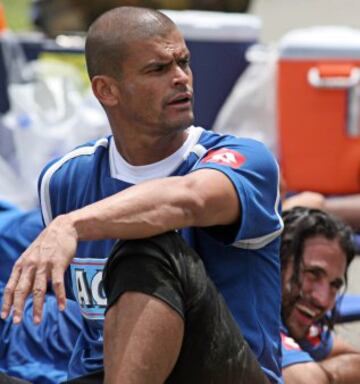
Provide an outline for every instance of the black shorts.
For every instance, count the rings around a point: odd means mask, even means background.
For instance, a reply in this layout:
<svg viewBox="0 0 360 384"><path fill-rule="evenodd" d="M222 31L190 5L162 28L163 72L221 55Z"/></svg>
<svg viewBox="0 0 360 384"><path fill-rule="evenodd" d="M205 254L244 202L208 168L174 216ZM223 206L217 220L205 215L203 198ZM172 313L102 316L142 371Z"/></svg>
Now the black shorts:
<svg viewBox="0 0 360 384"><path fill-rule="evenodd" d="M105 268L103 282L108 301L108 309L112 306L124 292L134 291L144 293L162 300L174 309L184 320L185 328L182 346L176 365L165 383L172 384L178 383L187 384L235 384L247 383L261 384L269 383L228 309L223 299L207 275L201 259L185 242L177 232L170 232L165 234L146 239L116 242ZM103 382L103 370L67 382L75 384L97 384Z"/></svg>
<svg viewBox="0 0 360 384"><path fill-rule="evenodd" d="M184 320L185 327L183 344L176 365L165 383L203 383L224 384L255 383L259 384L268 382L250 348L244 339L236 323L221 296L207 275L203 264L196 252L187 245L180 235L175 232L170 232L165 234L142 240L120 241L115 245L104 271L104 286L108 299L108 308L112 306L124 292L131 291L139 292L153 296L162 300L174 309Z"/></svg>
<svg viewBox="0 0 360 384"><path fill-rule="evenodd" d="M13 377L14 376L8 376L7 374L3 373L0 372L0 384L31 384L29 381L25 381L21 379Z"/></svg>

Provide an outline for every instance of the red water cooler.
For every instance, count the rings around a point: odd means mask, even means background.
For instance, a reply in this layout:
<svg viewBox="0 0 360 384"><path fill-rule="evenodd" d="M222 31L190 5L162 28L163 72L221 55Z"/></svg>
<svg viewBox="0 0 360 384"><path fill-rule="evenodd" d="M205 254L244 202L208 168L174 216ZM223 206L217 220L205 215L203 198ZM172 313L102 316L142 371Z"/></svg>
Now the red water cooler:
<svg viewBox="0 0 360 384"><path fill-rule="evenodd" d="M344 27L317 27L304 30L293 31L286 35L280 43L280 50L278 80L278 105L279 153L282 172L289 189L295 191L311 190L327 194L360 193L360 31Z"/></svg>

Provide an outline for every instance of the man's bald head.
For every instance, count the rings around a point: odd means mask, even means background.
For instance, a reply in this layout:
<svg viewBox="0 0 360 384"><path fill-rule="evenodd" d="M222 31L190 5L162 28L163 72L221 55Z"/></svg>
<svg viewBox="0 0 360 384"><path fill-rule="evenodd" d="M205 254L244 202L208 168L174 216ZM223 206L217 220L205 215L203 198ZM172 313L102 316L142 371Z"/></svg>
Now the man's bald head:
<svg viewBox="0 0 360 384"><path fill-rule="evenodd" d="M176 28L175 24L164 14L156 10L137 7L117 7L105 13L95 20L89 29L85 47L85 54L88 72L91 79L96 75L108 75L114 77L120 77L120 67L127 54L128 50L132 43L156 36L163 36Z"/></svg>

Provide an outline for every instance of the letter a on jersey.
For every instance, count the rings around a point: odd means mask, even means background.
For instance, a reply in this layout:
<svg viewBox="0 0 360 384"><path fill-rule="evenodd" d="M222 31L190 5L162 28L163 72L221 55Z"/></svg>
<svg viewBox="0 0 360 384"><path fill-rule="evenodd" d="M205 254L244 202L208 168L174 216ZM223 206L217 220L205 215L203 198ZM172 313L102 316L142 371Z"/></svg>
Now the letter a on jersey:
<svg viewBox="0 0 360 384"><path fill-rule="evenodd" d="M238 168L246 161L245 157L238 152L230 149L225 148L221 148L221 149L209 151L207 155L200 161L203 163L207 163L211 162L229 166L233 168Z"/></svg>

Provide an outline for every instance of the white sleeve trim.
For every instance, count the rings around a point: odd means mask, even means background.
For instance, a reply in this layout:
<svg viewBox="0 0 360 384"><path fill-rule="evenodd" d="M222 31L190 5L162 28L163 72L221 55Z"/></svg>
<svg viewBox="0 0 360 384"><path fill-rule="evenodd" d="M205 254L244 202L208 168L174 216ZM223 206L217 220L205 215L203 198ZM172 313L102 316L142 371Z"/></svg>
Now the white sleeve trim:
<svg viewBox="0 0 360 384"><path fill-rule="evenodd" d="M284 224L281 215L279 212L279 205L281 196L280 195L280 172L278 164L276 162L278 173L277 171L278 176L278 180L277 195L274 208L276 216L277 216L281 227L277 230L268 234L256 238L246 239L240 240L234 243L233 246L244 249L260 249L264 247L278 237L283 232Z"/></svg>
<svg viewBox="0 0 360 384"><path fill-rule="evenodd" d="M192 148L191 153L193 153L199 158L201 158L207 151L207 150L204 146L200 144L197 144Z"/></svg>
<svg viewBox="0 0 360 384"><path fill-rule="evenodd" d="M68 161L76 157L93 154L99 146L108 147L108 142L107 138L102 138L95 142L93 146L80 147L68 153L52 165L44 174L41 183L40 190L40 194L41 208L44 221L46 226L52 221L53 215L51 207L50 188L50 184L51 178L56 171L64 164Z"/></svg>
<svg viewBox="0 0 360 384"><path fill-rule="evenodd" d="M264 247L280 235L283 229L283 227L282 227L276 231L266 235L257 238L240 240L232 245L238 248L255 250L256 249L260 249Z"/></svg>

